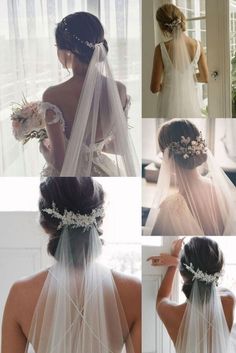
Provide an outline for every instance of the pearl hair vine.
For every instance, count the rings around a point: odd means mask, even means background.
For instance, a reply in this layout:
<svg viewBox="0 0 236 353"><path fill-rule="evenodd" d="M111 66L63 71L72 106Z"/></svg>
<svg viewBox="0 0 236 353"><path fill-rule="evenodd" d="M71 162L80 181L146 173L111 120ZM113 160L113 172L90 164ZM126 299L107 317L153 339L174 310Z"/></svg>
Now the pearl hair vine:
<svg viewBox="0 0 236 353"><path fill-rule="evenodd" d="M42 210L44 212L59 220L60 220L60 222L57 228L59 230L65 226L69 226L73 228L83 228L83 231L86 231L90 229L94 226L98 226L97 222L97 218L100 217L104 217L105 213L104 208L102 207L94 208L90 214L86 214L74 213L73 211L69 211L65 209L63 214L62 215L56 206L55 202L52 202L52 208L46 208Z"/></svg>
<svg viewBox="0 0 236 353"><path fill-rule="evenodd" d="M183 159L189 159L189 158L194 156L198 156L202 154L206 154L207 152L207 146L205 141L202 137L202 133L200 132L199 136L197 136L194 140L189 137L187 137L181 136L181 137L180 141L172 142L168 147L171 152L176 155L179 155L183 157Z"/></svg>
<svg viewBox="0 0 236 353"><path fill-rule="evenodd" d="M96 44L97 43L92 43L86 40L81 40L77 34L72 34L69 32L67 23L65 17L62 21L63 25L64 23L64 28L67 33L69 34L75 39L82 44L85 45L91 49L94 49Z"/></svg>
<svg viewBox="0 0 236 353"><path fill-rule="evenodd" d="M209 274L205 273L202 271L198 269L195 271L192 263L189 264L191 265L183 264L185 267L185 268L194 275L192 279L193 282L195 279L208 284L213 283L217 286L218 285L218 281L221 275L221 273Z"/></svg>

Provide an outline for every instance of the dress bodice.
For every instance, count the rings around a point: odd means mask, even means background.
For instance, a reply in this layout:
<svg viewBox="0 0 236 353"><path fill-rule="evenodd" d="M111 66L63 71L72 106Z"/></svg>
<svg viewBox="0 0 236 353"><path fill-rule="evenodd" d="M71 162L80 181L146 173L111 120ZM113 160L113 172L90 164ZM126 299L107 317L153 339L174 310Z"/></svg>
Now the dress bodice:
<svg viewBox="0 0 236 353"><path fill-rule="evenodd" d="M173 75L173 72L178 73L179 73L180 77L180 81L181 79L181 75L182 73L180 72L175 68L167 50L166 46L164 42L161 42L160 44L161 54L164 66L164 79L165 85L171 84L172 79ZM190 63L190 68L192 72L194 75L195 67L196 67L200 57L201 51L200 44L197 40L197 46L195 54L193 59ZM188 69L190 69L189 68L185 68Z"/></svg>
<svg viewBox="0 0 236 353"><path fill-rule="evenodd" d="M114 139L114 135L112 127L111 127L103 138L93 144L92 145L84 142L81 149L82 157L85 162L91 159L92 155L92 161L93 176L97 175L100 176L117 176L116 174L117 172L114 163L103 152L107 145L111 144L112 140ZM41 108L47 125L52 125L60 122L64 136L65 140L65 146L67 147L69 141L65 133L67 128L65 120L61 111L57 106L48 102L41 102ZM53 166L53 161L47 161L47 165L44 168L42 172L42 176L59 176L60 174ZM123 109L126 117L128 116L128 112L130 105L130 97L127 95L126 104ZM49 110L54 112L54 117L48 121L46 119L46 112Z"/></svg>

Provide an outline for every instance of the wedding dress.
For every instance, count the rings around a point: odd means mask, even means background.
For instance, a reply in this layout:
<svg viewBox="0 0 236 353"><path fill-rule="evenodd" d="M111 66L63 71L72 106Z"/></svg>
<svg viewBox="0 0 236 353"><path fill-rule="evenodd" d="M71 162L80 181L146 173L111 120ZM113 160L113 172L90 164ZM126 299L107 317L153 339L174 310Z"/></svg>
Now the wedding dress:
<svg viewBox="0 0 236 353"><path fill-rule="evenodd" d="M191 61L184 39L184 34L179 27L173 29L173 36L172 59L170 56L164 42L160 43L161 54L164 67L164 73L161 91L158 93L157 100L157 118L200 118L201 114L195 78L195 70L200 57L201 51L200 44L197 40L197 48L193 60Z"/></svg>
<svg viewBox="0 0 236 353"><path fill-rule="evenodd" d="M164 155L159 175L154 200L144 228L144 235L236 235L236 216L235 212L236 200L236 191L235 187L223 171L217 164L209 149L206 150L207 158L204 164L191 170L185 169L177 163L173 156L169 156L169 149L164 150Z"/></svg>
<svg viewBox="0 0 236 353"><path fill-rule="evenodd" d="M231 333L229 330L222 305L221 298L217 288L215 284L204 283L195 279L193 283L192 289L179 330L177 340L175 345L176 353L236 353L236 346L234 338L235 334L235 327L232 328Z"/></svg>
<svg viewBox="0 0 236 353"><path fill-rule="evenodd" d="M49 109L55 113L55 118L51 123L61 122L65 137L66 151L62 169L59 173L53 166L53 161L47 160L47 166L42 173L45 176L87 176L137 176L139 172L138 162L134 148L128 131L127 114L130 103L129 96L127 99L125 108L122 107L121 100L118 90L117 83L113 78L107 59L107 54L102 43L95 45L94 53L89 65L78 104L71 133L68 140L65 133L66 128L62 113L59 108L46 102L41 105L44 112Z"/></svg>
<svg viewBox="0 0 236 353"><path fill-rule="evenodd" d="M39 298L37 304L31 324L26 352L33 353L134 353L127 322L120 298L113 277L112 271L101 264L99 258L102 248L96 225L92 225L89 229L64 227L59 242L55 255L56 263L48 270L48 274ZM84 224L88 220L82 216Z"/></svg>

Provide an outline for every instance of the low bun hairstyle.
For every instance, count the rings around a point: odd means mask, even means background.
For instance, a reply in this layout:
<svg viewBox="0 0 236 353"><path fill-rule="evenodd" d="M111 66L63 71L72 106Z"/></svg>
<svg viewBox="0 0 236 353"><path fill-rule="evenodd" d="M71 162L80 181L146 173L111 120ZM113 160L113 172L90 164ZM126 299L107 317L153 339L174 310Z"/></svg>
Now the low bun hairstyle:
<svg viewBox="0 0 236 353"><path fill-rule="evenodd" d="M102 207L104 204L104 192L101 185L90 177L82 177L78 178L72 177L49 177L39 185L41 194L39 201L40 221L41 226L46 230L49 235L48 250L49 254L56 258L56 252L60 239L63 228L59 230L57 228L60 221L44 211L45 208L51 208L53 201L60 213L63 214L65 209L75 213L86 214L90 214L94 208ZM79 256L80 252L85 251L88 246L89 237L86 235L86 231L80 234L77 229L69 229L69 233L71 244L71 248L74 253L74 262L79 263ZM100 217L96 219L99 227L102 223L103 219ZM103 233L98 228L99 234Z"/></svg>
<svg viewBox="0 0 236 353"><path fill-rule="evenodd" d="M162 125L159 131L158 138L158 143L160 148L162 152L169 147L172 142L179 142L182 136L186 137L184 138L190 137L191 140L195 140L200 134L199 130L193 123L188 120L182 119L173 119L168 121ZM181 155L176 154L169 150L169 155L173 157L175 161L181 168L188 169L194 169L199 166L203 164L207 159L207 153L202 153L198 155L193 155L186 159Z"/></svg>
<svg viewBox="0 0 236 353"><path fill-rule="evenodd" d="M219 248L218 244L214 241L209 238L203 237L194 237L185 245L182 251L180 259L180 265L179 269L184 281L183 285L182 290L188 300L190 296L193 284L193 274L187 270L184 264L190 265L191 262L195 271L198 269L205 273L214 275L216 273L221 273L224 263L223 253ZM201 299L206 299L210 294L212 283L207 283L198 281Z"/></svg>
<svg viewBox="0 0 236 353"><path fill-rule="evenodd" d="M80 40L84 42L87 41L92 44L103 43L106 52L108 52L108 46L107 42L104 37L104 31L103 27L101 23L97 17L89 13L85 12L77 12L67 16L59 23L57 25L55 33L57 47L62 50L70 50L81 63L89 64L93 54L95 48L91 48L85 44L76 39L75 36L78 36ZM65 27L65 23L67 24Z"/></svg>
<svg viewBox="0 0 236 353"><path fill-rule="evenodd" d="M158 9L156 13L156 19L161 29L165 35L171 34L173 32L173 28L170 25L175 21L180 21L179 25L182 31L186 31L186 19L183 13L175 5L171 4L166 4L158 8Z"/></svg>

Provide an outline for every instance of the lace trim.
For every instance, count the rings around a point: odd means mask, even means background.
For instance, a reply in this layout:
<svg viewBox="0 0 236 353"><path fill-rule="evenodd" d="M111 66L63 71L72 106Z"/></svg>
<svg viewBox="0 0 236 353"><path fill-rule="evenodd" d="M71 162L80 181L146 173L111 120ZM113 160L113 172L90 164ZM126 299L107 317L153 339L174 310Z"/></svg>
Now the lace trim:
<svg viewBox="0 0 236 353"><path fill-rule="evenodd" d="M51 121L46 121L47 125L52 125L59 122L62 126L63 130L64 133L65 131L65 121L63 117L63 115L59 108L55 105L52 104L48 102L42 102L40 107L46 119L46 114L47 110L50 110L54 112L55 114L55 115Z"/></svg>

